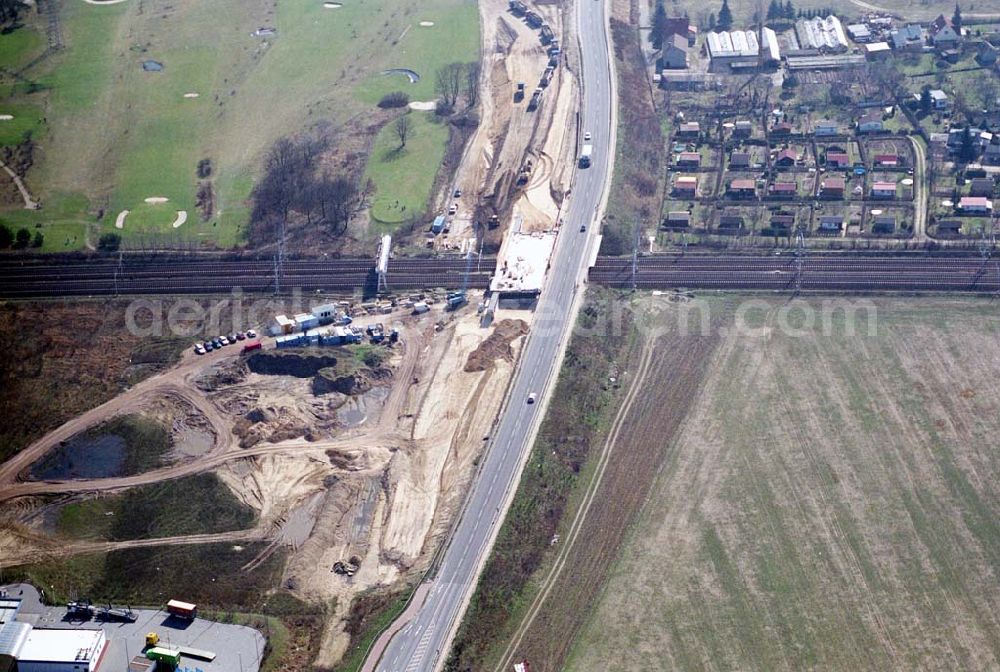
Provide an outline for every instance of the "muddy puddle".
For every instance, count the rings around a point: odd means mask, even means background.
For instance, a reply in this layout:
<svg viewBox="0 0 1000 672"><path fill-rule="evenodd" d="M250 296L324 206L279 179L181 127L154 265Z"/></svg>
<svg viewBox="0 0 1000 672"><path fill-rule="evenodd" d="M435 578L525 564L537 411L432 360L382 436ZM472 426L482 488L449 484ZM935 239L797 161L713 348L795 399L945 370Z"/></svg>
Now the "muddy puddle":
<svg viewBox="0 0 1000 672"><path fill-rule="evenodd" d="M337 411L337 416L340 423L349 428L357 427L371 420L377 419L379 413L390 392L389 387L374 387L361 395L349 398Z"/></svg>
<svg viewBox="0 0 1000 672"><path fill-rule="evenodd" d="M31 479L42 480L60 480L104 478L121 476L124 472L127 445L125 439L117 434L106 433L95 436L84 434L72 438L60 445L31 467L29 474Z"/></svg>

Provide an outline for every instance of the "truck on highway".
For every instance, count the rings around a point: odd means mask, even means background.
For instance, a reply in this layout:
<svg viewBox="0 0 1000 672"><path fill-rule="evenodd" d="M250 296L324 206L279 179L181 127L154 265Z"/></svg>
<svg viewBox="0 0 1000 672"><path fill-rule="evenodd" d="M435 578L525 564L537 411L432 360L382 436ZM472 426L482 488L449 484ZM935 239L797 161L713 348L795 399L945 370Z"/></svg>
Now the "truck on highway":
<svg viewBox="0 0 1000 672"><path fill-rule="evenodd" d="M591 165L593 152L593 144L584 144L579 157L579 166L582 168L586 168Z"/></svg>

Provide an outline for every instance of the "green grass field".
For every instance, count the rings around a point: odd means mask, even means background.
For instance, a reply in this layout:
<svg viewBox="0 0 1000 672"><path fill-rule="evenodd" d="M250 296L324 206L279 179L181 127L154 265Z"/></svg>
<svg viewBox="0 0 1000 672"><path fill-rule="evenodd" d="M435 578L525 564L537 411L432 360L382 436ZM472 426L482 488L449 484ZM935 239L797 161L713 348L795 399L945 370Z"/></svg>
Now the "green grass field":
<svg viewBox="0 0 1000 672"><path fill-rule="evenodd" d="M261 155L274 140L324 120L341 127L373 105L388 90L403 89L415 100L433 98L434 71L444 63L474 61L479 53L478 14L473 0L368 0L329 10L320 1L291 0L272 6L263 2L179 0L152 12L134 1L101 7L78 2L60 4L65 48L25 74L42 84L43 90L28 94L21 85L0 101L0 107L22 106L8 128L0 124L0 139L8 143L20 137L28 120L47 119L37 136L44 151L27 179L29 187L43 203L43 209L34 213L2 212L0 218L44 230L47 251L93 243L101 232L111 230L118 211L129 209L123 237L158 235L225 247L240 244L249 212L247 200L259 170ZM40 48L40 17L0 42L0 63L21 63ZM205 157L213 161L216 214L203 223L195 210L196 164ZM406 156L433 179L447 136L429 128ZM372 171L381 182L380 195L420 207L427 192L377 166ZM423 76L418 83L380 73L394 67L412 68ZM178 210L188 210L188 222L176 230L170 227ZM141 66L144 60L156 60L165 66L161 72L146 72ZM250 34L263 25L276 28L276 36L255 37ZM49 205L60 201L78 206L72 213ZM143 201L150 197L167 197L170 202L153 206ZM94 215L102 208L105 216L99 223Z"/></svg>
<svg viewBox="0 0 1000 672"><path fill-rule="evenodd" d="M431 191L437 169L443 157L448 136L447 124L436 119L433 112L420 112L414 111L409 113L412 127L405 147L401 148L398 137L391 123L384 127L377 136L369 161L366 174L373 179L377 187L371 208L372 217L391 231L391 224L397 224L422 213Z"/></svg>
<svg viewBox="0 0 1000 672"><path fill-rule="evenodd" d="M994 485L1000 465L995 443L1000 407L1000 366L993 354L998 331L994 306L986 300L877 299L876 330L869 335L867 313L861 310L855 333L849 333L843 313L796 336L781 324L801 327L801 308L782 315L783 301L760 302L743 329L735 330L730 319L712 324L728 328L678 438L662 446L666 458L649 501L619 553L617 563L565 665L566 670L713 669L766 670L996 669L1000 663L1000 590L994 578L1000 569L1000 506ZM711 302L713 318L735 304L720 300ZM822 309L817 300L810 302L818 317Z"/></svg>

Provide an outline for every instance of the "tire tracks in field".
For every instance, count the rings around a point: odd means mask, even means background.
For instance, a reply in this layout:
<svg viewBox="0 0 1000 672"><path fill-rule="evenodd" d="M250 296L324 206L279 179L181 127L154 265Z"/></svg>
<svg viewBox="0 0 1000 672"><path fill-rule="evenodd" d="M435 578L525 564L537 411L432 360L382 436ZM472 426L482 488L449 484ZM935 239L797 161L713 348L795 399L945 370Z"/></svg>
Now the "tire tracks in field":
<svg viewBox="0 0 1000 672"><path fill-rule="evenodd" d="M598 457L598 465L584 495L581 505L573 519L566 541L557 555L551 570L540 586L540 590L533 601L527 613L514 633L509 644L495 669L499 672L510 668L510 661L525 635L537 617L560 575L570 554L596 495L620 432L635 400L643 389L648 375L655 349L653 341L645 341L637 373L615 418L607 438Z"/></svg>

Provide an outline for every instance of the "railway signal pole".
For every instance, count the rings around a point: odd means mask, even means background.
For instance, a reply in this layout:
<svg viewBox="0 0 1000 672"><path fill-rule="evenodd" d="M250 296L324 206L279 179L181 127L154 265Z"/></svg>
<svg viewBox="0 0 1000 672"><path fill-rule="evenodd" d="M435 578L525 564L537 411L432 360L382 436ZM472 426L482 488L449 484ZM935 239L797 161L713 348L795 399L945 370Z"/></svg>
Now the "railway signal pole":
<svg viewBox="0 0 1000 672"><path fill-rule="evenodd" d="M637 220L634 224L634 229L635 233L634 238L634 242L632 258L632 267L631 271L632 277L632 290L633 292L637 291L637 261L639 245L640 231L640 226Z"/></svg>
<svg viewBox="0 0 1000 672"><path fill-rule="evenodd" d="M802 285L803 266L807 251L805 245L803 232L801 229L797 231L796 239L795 260L796 267L794 285L794 294L797 295L800 293Z"/></svg>
<svg viewBox="0 0 1000 672"><path fill-rule="evenodd" d="M284 216L281 222L277 253L275 254L274 276L275 296L281 293L281 280L283 276L284 269L285 253L286 222Z"/></svg>
<svg viewBox="0 0 1000 672"><path fill-rule="evenodd" d="M115 269L114 274L113 283L114 281L114 296L118 297L119 293L119 278L123 273L123 252L119 249L118 263Z"/></svg>

